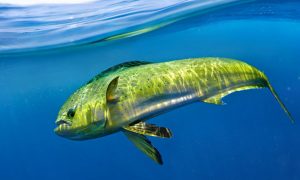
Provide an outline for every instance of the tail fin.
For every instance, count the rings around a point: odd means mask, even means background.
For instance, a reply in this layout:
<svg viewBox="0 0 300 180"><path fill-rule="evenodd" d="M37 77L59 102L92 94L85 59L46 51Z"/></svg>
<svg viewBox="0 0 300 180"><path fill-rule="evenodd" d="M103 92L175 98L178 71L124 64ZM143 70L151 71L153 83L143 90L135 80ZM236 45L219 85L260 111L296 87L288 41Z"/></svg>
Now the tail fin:
<svg viewBox="0 0 300 180"><path fill-rule="evenodd" d="M281 107L287 115L293 125L295 122L295 121L291 114L283 103L274 89L268 81L268 87L273 95L276 99L278 103L279 103Z"/></svg>

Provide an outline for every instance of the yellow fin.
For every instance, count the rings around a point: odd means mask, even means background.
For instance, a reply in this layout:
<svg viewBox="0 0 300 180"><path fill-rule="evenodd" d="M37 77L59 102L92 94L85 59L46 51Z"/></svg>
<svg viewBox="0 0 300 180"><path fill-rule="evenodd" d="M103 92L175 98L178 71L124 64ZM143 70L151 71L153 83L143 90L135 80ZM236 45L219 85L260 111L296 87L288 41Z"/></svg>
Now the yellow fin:
<svg viewBox="0 0 300 180"><path fill-rule="evenodd" d="M255 89L259 88L266 87L266 85L254 84L256 85L244 85L246 86L232 88L232 89L221 92L218 94L203 100L201 101L208 103L220 105L222 105L227 104L222 101L222 98L234 92L242 91L251 89Z"/></svg>
<svg viewBox="0 0 300 180"><path fill-rule="evenodd" d="M110 114L110 106L111 104L116 102L117 101L117 97L115 95L115 91L117 87L118 83L119 76L117 77L116 77L112 80L110 82L108 86L107 85L106 96L106 104L104 106L104 117L105 121L111 121Z"/></svg>
<svg viewBox="0 0 300 180"><path fill-rule="evenodd" d="M135 133L125 130L124 129L124 133L127 137L135 146L149 157L156 162L161 165L163 164L162 158L159 152L145 136L140 134Z"/></svg>
<svg viewBox="0 0 300 180"><path fill-rule="evenodd" d="M202 100L204 102L214 104L220 105L224 105L225 104L222 100L223 95L222 94L220 95L216 95L206 99Z"/></svg>
<svg viewBox="0 0 300 180"><path fill-rule="evenodd" d="M164 138L168 138L172 137L172 133L171 133L170 129L164 127L160 127L153 124L148 124L144 122L140 122L133 125L122 127L128 131L134 132L139 134L151 136Z"/></svg>
<svg viewBox="0 0 300 180"><path fill-rule="evenodd" d="M118 77L115 77L109 84L106 91L106 100L107 102L111 102L117 99L114 94L118 84L119 75Z"/></svg>

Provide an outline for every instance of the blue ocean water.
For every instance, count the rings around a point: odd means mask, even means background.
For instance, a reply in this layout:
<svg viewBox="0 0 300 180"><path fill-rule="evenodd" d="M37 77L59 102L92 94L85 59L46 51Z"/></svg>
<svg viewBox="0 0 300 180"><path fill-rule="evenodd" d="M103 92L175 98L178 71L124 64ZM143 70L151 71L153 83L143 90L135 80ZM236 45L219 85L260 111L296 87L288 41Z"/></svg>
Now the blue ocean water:
<svg viewBox="0 0 300 180"><path fill-rule="evenodd" d="M0 179L117 179L249 179L296 180L300 179L300 140L299 129L300 113L299 109L300 95L300 20L300 1L192 1L184 0L152 2L143 0L135 1L109 0L77 5L42 5L30 6L0 5ZM180 108L152 119L150 122L170 128L175 136L171 139L149 138L163 155L164 165L160 166L154 163L131 144L121 132L101 138L87 141L71 141L54 135L55 120L60 107L75 90L101 71L121 62L136 60L159 62L185 58L208 56L239 59L255 66L264 72L296 120L293 126L268 90L252 90L235 93L225 98L226 105L220 106L203 103L197 103Z"/></svg>

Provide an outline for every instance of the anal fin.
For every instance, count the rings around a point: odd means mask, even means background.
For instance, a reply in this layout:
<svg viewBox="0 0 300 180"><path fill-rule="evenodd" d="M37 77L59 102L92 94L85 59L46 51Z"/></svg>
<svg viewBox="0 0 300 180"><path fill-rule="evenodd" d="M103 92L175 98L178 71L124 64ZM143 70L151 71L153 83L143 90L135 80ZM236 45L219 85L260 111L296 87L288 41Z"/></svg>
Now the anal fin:
<svg viewBox="0 0 300 180"><path fill-rule="evenodd" d="M219 94L221 95L216 95L203 100L202 101L207 103L219 105L223 105L226 104L222 101L222 97L225 95Z"/></svg>
<svg viewBox="0 0 300 180"><path fill-rule="evenodd" d="M124 133L127 137L135 146L149 157L156 162L161 165L163 164L162 158L158 150L152 145L151 141L147 139L144 135L139 134L125 130L124 129Z"/></svg>
<svg viewBox="0 0 300 180"><path fill-rule="evenodd" d="M160 127L153 124L148 124L144 122L140 122L129 126L122 127L128 131L134 132L135 133L144 135L157 137L168 138L172 137L172 133L170 129L164 127Z"/></svg>

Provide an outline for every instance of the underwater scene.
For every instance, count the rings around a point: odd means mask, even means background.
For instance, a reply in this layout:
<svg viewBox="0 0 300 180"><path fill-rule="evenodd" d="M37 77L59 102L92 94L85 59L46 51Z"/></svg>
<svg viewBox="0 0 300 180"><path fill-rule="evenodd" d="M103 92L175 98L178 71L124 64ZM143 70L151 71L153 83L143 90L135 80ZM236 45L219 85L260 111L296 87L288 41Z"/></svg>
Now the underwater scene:
<svg viewBox="0 0 300 180"><path fill-rule="evenodd" d="M0 0L0 180L39 179L49 180L136 179L168 179L251 180L256 179L269 180L300 180L300 109L300 0L162 0L158 1L146 0L68 0L56 2L45 0L38 1Z"/></svg>

